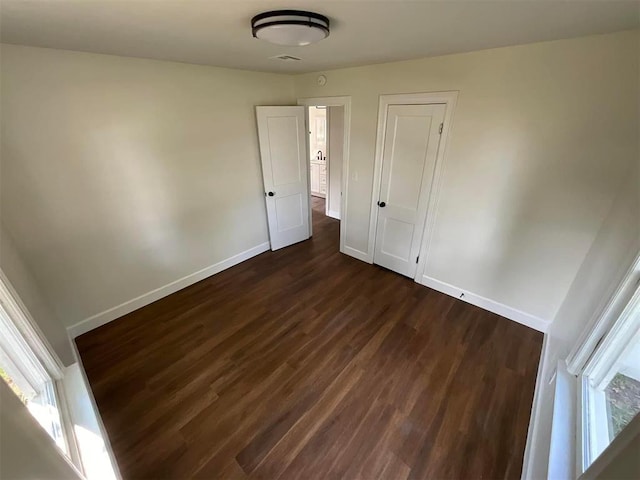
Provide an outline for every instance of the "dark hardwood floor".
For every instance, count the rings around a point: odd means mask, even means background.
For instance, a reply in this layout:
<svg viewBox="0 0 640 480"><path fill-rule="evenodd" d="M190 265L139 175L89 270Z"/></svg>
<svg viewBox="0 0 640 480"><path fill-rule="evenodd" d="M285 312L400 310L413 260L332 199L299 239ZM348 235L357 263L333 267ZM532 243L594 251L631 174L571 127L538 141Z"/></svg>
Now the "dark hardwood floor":
<svg viewBox="0 0 640 480"><path fill-rule="evenodd" d="M263 254L79 337L76 342L124 479L163 478L366 479L443 478L466 479L519 478L542 340L540 333L417 284L409 279L338 253L339 222L323 215L324 200L313 199L314 238L278 251Z"/></svg>

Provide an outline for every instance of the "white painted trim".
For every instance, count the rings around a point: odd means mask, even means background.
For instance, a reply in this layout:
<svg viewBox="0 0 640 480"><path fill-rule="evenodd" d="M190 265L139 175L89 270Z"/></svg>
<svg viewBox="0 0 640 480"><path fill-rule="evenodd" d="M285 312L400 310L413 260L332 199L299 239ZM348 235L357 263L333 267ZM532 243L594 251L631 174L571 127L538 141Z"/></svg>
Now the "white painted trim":
<svg viewBox="0 0 640 480"><path fill-rule="evenodd" d="M588 378L583 375L576 378L577 386L576 399L575 406L572 406L572 410L575 410L576 419L575 432L576 444L575 467L576 477L582 474L586 470L590 456L590 439L588 430L590 409L588 404L590 403Z"/></svg>
<svg viewBox="0 0 640 480"><path fill-rule="evenodd" d="M340 216L338 212L337 211L329 210L328 210L326 214L330 217L335 219L340 220Z"/></svg>
<svg viewBox="0 0 640 480"><path fill-rule="evenodd" d="M56 447L56 450L81 478L84 474L78 451L75 433L71 426L67 402L61 384L64 374L64 366L24 304L16 291L2 270L0 268L0 307L5 313L9 324L4 326L11 329L11 333L3 332L3 340L14 345L13 351L21 351L21 356L24 361L29 363L31 368L44 380L52 382L53 395L58 406L62 435L70 456L66 455ZM31 372L24 371L24 375L31 377Z"/></svg>
<svg viewBox="0 0 640 480"><path fill-rule="evenodd" d="M322 97L300 98L296 101L298 105L309 106L344 106L344 130L343 159L341 185L342 193L341 204L340 243L340 252L362 259L361 255L355 256L350 252L361 252L346 245L346 232L348 217L347 211L348 197L348 187L350 142L351 110L351 96L335 96L333 97ZM372 263L372 260L362 260Z"/></svg>
<svg viewBox="0 0 640 480"><path fill-rule="evenodd" d="M610 435L607 411L608 409L604 389L618 370L620 358L624 356L628 348L632 346L640 322L637 314L640 310L640 288L636 280L629 284L629 280L635 277L627 277L622 283L613 303L626 302L624 309L612 319L605 316L598 323L604 322L608 330L605 335L598 340L595 349L589 354L580 376L581 393L578 397L576 416L581 420L574 434L578 440L576 464L577 474L582 474L609 446L614 440ZM629 300L626 293L627 288L636 288L634 293Z"/></svg>
<svg viewBox="0 0 640 480"><path fill-rule="evenodd" d="M74 340L69 336L72 352L79 366L81 377L89 397L90 404L97 421L100 432L105 448L107 452L115 475L118 480L122 480L122 476L109 438L94 397L93 392L90 386L82 360Z"/></svg>
<svg viewBox="0 0 640 480"><path fill-rule="evenodd" d="M325 215L328 216L331 194L331 171L332 153L330 150L331 142L330 127L330 108L325 107L325 174L326 179L325 210ZM330 161L326 161L327 157ZM310 151L310 145L309 147L309 153Z"/></svg>
<svg viewBox="0 0 640 480"><path fill-rule="evenodd" d="M35 395L41 392L44 385L55 379L51 374L38 355L27 341L25 335L18 329L17 324L3 306L0 306L0 348L6 356L6 363L5 368L10 376L16 375L14 379L20 389L24 391L26 395Z"/></svg>
<svg viewBox="0 0 640 480"><path fill-rule="evenodd" d="M59 410L60 421L64 439L68 450L70 459L76 468L86 477L86 473L80 455L77 439L71 418L70 410L63 383L65 378L54 382L53 386Z"/></svg>
<svg viewBox="0 0 640 480"><path fill-rule="evenodd" d="M632 347L640 326L640 286L636 286L636 290L622 312L602 339L585 366L583 373L590 379L590 383L596 390L604 390L613 377L617 373L619 359L624 356L628 348Z"/></svg>
<svg viewBox="0 0 640 480"><path fill-rule="evenodd" d="M418 266L416 272L415 278L419 278L425 274L427 263L430 255L431 249L430 249L439 206L440 194L444 178L446 153L453 124L453 116L456 108L458 92L445 92L448 96L443 125L443 130L440 142L438 156L435 167L434 176L430 193L429 203L425 225L423 233Z"/></svg>
<svg viewBox="0 0 640 480"><path fill-rule="evenodd" d="M574 467L574 455L576 443L575 432L575 402L577 386L576 378L567 371L566 364L563 360L558 360L556 370L554 398L549 449L549 457L547 473L547 479L568 479L575 478Z"/></svg>
<svg viewBox="0 0 640 480"><path fill-rule="evenodd" d="M640 252L634 252L635 255L630 267L627 268L622 280L609 295L605 295L603 304L597 308L589 322L589 327L584 329L567 358L568 371L574 375L580 374L592 355L596 347L617 320L635 292L640 281Z"/></svg>
<svg viewBox="0 0 640 480"><path fill-rule="evenodd" d="M425 275L423 275L419 283L428 287L484 309L516 322L524 325L541 332L546 333L551 323L551 322L484 297Z"/></svg>
<svg viewBox="0 0 640 480"><path fill-rule="evenodd" d="M309 108L305 106L304 110L305 128L305 149L307 153L307 166L306 170L307 174L307 190L310 196L316 196L312 193L311 184L310 151L310 131ZM313 235L313 224L312 203L309 197L308 205L309 227L309 237L311 238Z"/></svg>
<svg viewBox="0 0 640 480"><path fill-rule="evenodd" d="M551 387L544 377L546 371L546 367L550 360L549 334L544 335L540 361L538 368L530 418L525 448L521 480L534 480L533 472L534 466L533 459L548 457L549 453L548 444L535 441L539 436L538 432L540 427L542 400L546 389Z"/></svg>
<svg viewBox="0 0 640 480"><path fill-rule="evenodd" d="M164 297L233 266L253 257L269 250L270 246L269 242L265 242L210 266L174 281L168 284L153 290L128 301L92 316L78 323L67 328L70 337L74 338L96 328L147 305Z"/></svg>
<svg viewBox="0 0 640 480"><path fill-rule="evenodd" d="M426 258L431 237L442 179L442 175L445 161L445 153L452 123L453 115L457 101L458 91L446 91L444 92L433 92L401 94L380 95L379 101L373 185L370 210L370 221L367 256L369 263L373 263L375 243L375 235L377 227L377 204L381 181L382 159L386 128L387 114L388 105L411 105L446 104L443 124L443 130L440 140L428 206L419 264L414 278L416 281L423 275ZM421 253L426 247L426 254Z"/></svg>
<svg viewBox="0 0 640 480"><path fill-rule="evenodd" d="M64 366L59 358L22 301L14 288L2 270L0 268L0 302L4 308L17 329L24 337L29 346L44 365L47 371L53 378L58 380L63 377Z"/></svg>

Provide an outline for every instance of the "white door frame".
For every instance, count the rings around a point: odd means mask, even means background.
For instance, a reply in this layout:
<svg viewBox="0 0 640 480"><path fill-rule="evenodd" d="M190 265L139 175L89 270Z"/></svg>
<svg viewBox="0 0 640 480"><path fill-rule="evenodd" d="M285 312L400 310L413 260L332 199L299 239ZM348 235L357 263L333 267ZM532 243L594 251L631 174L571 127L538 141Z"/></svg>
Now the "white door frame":
<svg viewBox="0 0 640 480"><path fill-rule="evenodd" d="M411 105L446 104L442 131L428 204L425 224L418 265L414 279L416 281L423 277L429 251L439 196L444 170L445 154L458 95L459 91L446 91L444 92L399 94L380 95L379 103L373 185L370 213L370 221L367 262L373 263L378 214L377 203L381 184L382 156L384 147L388 105Z"/></svg>
<svg viewBox="0 0 640 480"><path fill-rule="evenodd" d="M339 248L340 252L345 253L345 237L347 217L347 204L348 194L347 189L348 182L350 142L351 106L351 96L332 96L328 97L299 98L296 104L308 107L313 106L324 106L331 107L340 106L344 107L344 135L341 183L341 189L342 193L341 198L340 243ZM305 113L308 127L308 109ZM310 220L310 234L311 236L312 223ZM309 178L309 192L310 190L310 176Z"/></svg>

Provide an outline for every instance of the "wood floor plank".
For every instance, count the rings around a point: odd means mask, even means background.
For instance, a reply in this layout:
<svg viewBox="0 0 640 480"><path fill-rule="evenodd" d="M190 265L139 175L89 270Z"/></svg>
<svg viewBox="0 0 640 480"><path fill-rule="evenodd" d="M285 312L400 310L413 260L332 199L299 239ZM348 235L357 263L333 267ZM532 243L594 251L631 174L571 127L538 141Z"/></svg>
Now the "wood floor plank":
<svg viewBox="0 0 640 480"><path fill-rule="evenodd" d="M296 479L519 478L543 335L496 315L424 287L394 273L338 253L339 222L323 215L325 201L313 198L313 239L275 252L264 253L75 339L122 475L126 480L159 478Z"/></svg>

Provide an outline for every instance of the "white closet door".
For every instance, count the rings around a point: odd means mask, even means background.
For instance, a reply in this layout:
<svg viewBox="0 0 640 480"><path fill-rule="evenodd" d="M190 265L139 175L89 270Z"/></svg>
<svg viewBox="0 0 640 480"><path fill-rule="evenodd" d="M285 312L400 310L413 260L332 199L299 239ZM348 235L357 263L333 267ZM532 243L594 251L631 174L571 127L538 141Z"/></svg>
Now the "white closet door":
<svg viewBox="0 0 640 480"><path fill-rule="evenodd" d="M415 276L420 246L427 213L428 203L440 138L440 126L444 120L445 105L439 104L429 105L389 105L387 110L385 136L383 145L381 185L378 202L378 214L374 255L375 263L412 278Z"/></svg>
<svg viewBox="0 0 640 480"><path fill-rule="evenodd" d="M305 112L303 106L262 106L256 108L259 140L271 249L275 250L308 239L310 235L309 223L308 158L306 143Z"/></svg>

